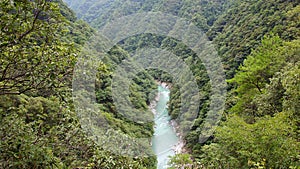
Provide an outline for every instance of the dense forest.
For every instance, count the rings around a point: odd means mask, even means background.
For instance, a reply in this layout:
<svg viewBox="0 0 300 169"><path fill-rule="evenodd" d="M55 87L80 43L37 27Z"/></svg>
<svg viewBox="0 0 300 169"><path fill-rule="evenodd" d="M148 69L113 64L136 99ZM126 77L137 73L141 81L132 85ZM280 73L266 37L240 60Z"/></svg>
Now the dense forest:
<svg viewBox="0 0 300 169"><path fill-rule="evenodd" d="M127 148L115 147L113 142L102 142L103 139L122 141L124 145L133 145L132 140L126 140L127 136L134 138L152 138L154 125L152 121L141 122L130 118L142 116L152 117L149 105L156 95L157 86L156 81L165 82L172 86L168 110L172 119L179 123L178 131L182 133L185 146L182 154L178 154L171 158L170 168L267 168L280 168L295 169L300 167L300 8L300 2L296 0L250 0L246 1L234 0L67 0L33 0L29 1L1 0L0 5L0 136L0 168L138 168L157 168L155 155L145 156L126 156L109 151L105 147L113 147L116 151ZM86 131L78 114L74 97L74 71L82 54L97 57L100 49L96 48L99 43L91 44L89 39L97 36L98 31L108 22L121 17L144 12L161 12L185 19L198 28L211 43L221 59L227 85L220 82L217 86L227 91L225 109L218 109L221 118L212 135L208 133L205 141L199 141L199 137L208 128L205 118L209 116L211 101L217 99L211 96L215 89L205 61L198 57L196 51L178 39L164 35L149 33L138 34L121 40L105 53L101 62L97 62L94 88L97 111L93 112L97 118L91 126L97 133L102 117L112 129L123 134L115 136L106 133L95 138ZM188 65L195 79L198 88L199 104L197 109L186 108L185 95L193 90L188 80L180 83L168 72L155 69L149 69L130 74L133 80L129 84L128 96L123 100L131 102L133 106L126 109L129 113L129 117L117 111L119 107L114 104L114 74L123 61L132 59L132 54L145 48L157 48L172 52ZM75 95L87 96L86 91L81 91ZM143 150L151 152L151 148L144 145ZM89 66L95 66L94 62L84 62ZM197 114L190 122L190 114ZM166 65L177 66L170 61ZM89 90L90 86L83 84L85 89ZM182 109L186 116L181 115ZM158 61L161 56L155 56Z"/></svg>

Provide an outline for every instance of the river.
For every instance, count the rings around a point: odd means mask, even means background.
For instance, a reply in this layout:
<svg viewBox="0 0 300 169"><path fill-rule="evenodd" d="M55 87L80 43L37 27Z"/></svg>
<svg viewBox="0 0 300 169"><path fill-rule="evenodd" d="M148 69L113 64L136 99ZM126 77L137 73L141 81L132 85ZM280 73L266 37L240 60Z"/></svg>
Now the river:
<svg viewBox="0 0 300 169"><path fill-rule="evenodd" d="M175 152L174 147L180 142L179 138L176 134L176 132L170 122L170 117L167 110L167 103L169 100L169 95L170 91L166 88L159 84L158 89L158 100L156 105L154 108L155 115L154 119L155 123L154 135L152 139L152 148L157 156L158 165L157 163L157 169L166 169L169 160L169 156L174 156Z"/></svg>

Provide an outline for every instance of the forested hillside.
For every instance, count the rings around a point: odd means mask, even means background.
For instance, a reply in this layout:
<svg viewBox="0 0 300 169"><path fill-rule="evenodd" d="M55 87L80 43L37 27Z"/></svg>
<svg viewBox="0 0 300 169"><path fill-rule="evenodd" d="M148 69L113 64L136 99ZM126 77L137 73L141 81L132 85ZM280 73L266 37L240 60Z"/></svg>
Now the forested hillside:
<svg viewBox="0 0 300 169"><path fill-rule="evenodd" d="M125 1L88 1L65 1L79 14L77 15L85 20L97 29L105 25L109 20L139 12L158 12L169 13L176 16L184 18L190 21L194 24L205 33L210 28L217 19L232 3L224 0L218 1L208 1L204 0L198 1L191 1L187 0L183 1L150 1ZM199 111L195 120L193 123L183 121L180 126L182 130L191 128L191 132L186 133L187 145L197 146L200 132L204 122L203 118L205 118L209 109L211 85L209 82L209 78L204 65L197 55L183 43L175 39L161 35L147 34L140 34L123 40L117 44L130 53L141 50L144 48L158 48L170 51L174 54L183 59L189 66L196 80L199 90L200 100ZM171 99L169 105L169 109L172 120L181 119L180 111L185 103L181 103L181 96L194 90L187 88L189 83L187 83L183 86L179 86L174 83L174 84L171 90ZM151 70L147 71L157 80L172 83L172 78L170 74L156 70ZM179 91L181 87L187 89L184 94ZM192 114L195 112L186 112L186 114ZM185 118L192 118L190 117L182 117ZM171 65L175 63L168 63Z"/></svg>
<svg viewBox="0 0 300 169"><path fill-rule="evenodd" d="M250 0L246 1L234 0L79 0L52 1L42 0L26 1L0 0L0 129L0 168L148 168L156 168L156 157L125 157L105 150L97 139L91 139L82 127L72 99L72 86L73 72L82 51L97 55L98 48L87 48L85 45L91 37L97 35L96 31L110 21L127 15L144 12L163 12L188 20L203 32L212 43L221 59L225 72L228 85L225 110L221 112L222 118L213 135L207 135L208 139L204 142L199 142L199 136L206 130L205 119L208 115L212 92L211 80L203 61L187 45L175 38L148 33L136 35L122 40L105 55L103 61L97 67L95 86L96 105L99 109L98 115L104 117L112 128L134 138L152 138L154 122L143 123L134 121L119 113L113 99L112 83L116 69L125 59L131 59L131 54L144 48L158 48L171 51L188 65L196 80L200 102L199 108L196 113L197 117L191 122L180 122L178 131L188 128L189 132L184 134L185 151L173 157L170 163L170 168L280 168L295 169L300 167L300 19L300 2L296 0ZM128 98L135 107L126 111L134 115L138 113L150 114L149 105L154 98L157 87L155 81L166 82L172 86L170 95L169 114L175 121L179 119L182 107L189 104L182 103L183 87L187 92L194 90L187 88L189 81L183 86L174 83L176 79L166 72L149 68L135 75L131 84Z"/></svg>
<svg viewBox="0 0 300 169"><path fill-rule="evenodd" d="M209 38L215 42L219 49L219 53L223 58L223 62L226 69L228 78L232 78L237 68L250 53L252 49L256 48L260 44L263 37L271 32L278 35L285 40L292 40L299 37L298 21L295 7L300 3L297 1L289 1L272 0L268 1L236 1L228 11L218 19L208 33Z"/></svg>
<svg viewBox="0 0 300 169"><path fill-rule="evenodd" d="M131 168L150 168L155 166L155 159L136 159L115 155L102 149L94 140L88 138L82 129L73 106L71 88L73 70L78 56L84 44L96 31L85 22L77 19L73 12L61 1L52 2L44 1L25 1L23 2L6 0L1 1L0 14L1 39L0 46L1 56L0 103L1 121L0 134L1 138L0 147L0 168L83 168L87 167L102 168ZM98 103L101 108L101 113L105 115L114 128L121 130L125 133L129 133L138 137L152 135L152 123L142 126L116 117L115 110L111 102L109 87L112 67L108 67L99 65L99 79L96 83L97 89ZM149 102L149 93L145 96L141 93L147 93L147 90L152 90L154 84L152 78L141 73L142 80L136 76L136 81L142 84L147 82L148 86L140 90L141 86L133 85L133 94L136 101L135 105L145 111ZM127 55L121 48L115 48L108 56L112 63L116 62Z"/></svg>
<svg viewBox="0 0 300 169"><path fill-rule="evenodd" d="M213 143L202 147L199 157L201 163L212 168L218 167L227 168L298 168L300 164L299 155L299 107L300 103L299 94L299 61L300 57L299 48L300 19L299 14L299 2L293 1L260 1L256 2L240 2L238 6L228 10L226 14L219 18L208 34L211 35L215 34L215 37L211 36L214 41L219 47L220 54L224 59L224 65L228 69L227 74L230 79L228 81L232 88L228 97L228 107L224 114L225 118L215 133Z"/></svg>
<svg viewBox="0 0 300 169"><path fill-rule="evenodd" d="M78 16L83 18L96 28L103 26L110 19L127 15L137 12L159 11L190 19L207 34L208 38L213 41L223 61L229 85L229 93L226 110L224 114L224 121L210 141L203 145L198 143L198 138L202 130L203 121L208 110L210 91L209 79L201 62L195 58L193 52L188 49L174 39L147 34L127 39L120 44L124 49L130 52L146 47L156 47L171 50L185 60L192 68L193 73L197 76L197 82L200 89L201 103L198 118L194 122L191 132L185 137L187 142L186 146L190 149L196 161L207 167L215 168L219 167L224 168L258 167L275 168L294 166L299 165L299 145L297 137L299 133L298 127L299 123L297 107L299 103L299 89L297 85L297 72L299 57L299 12L299 1L285 1L273 0L271 1L166 1L139 1L124 3L117 1L94 1L68 2L73 9L78 12ZM181 105L179 87L174 86L171 91L170 114L175 119L179 115ZM156 71L151 71L152 76L161 81L172 82L172 78ZM289 80L285 83L283 78L288 78L288 71L293 71L292 76L293 82ZM259 130L262 126L266 127L264 132ZM291 86L295 91L289 94ZM272 138L276 138L283 141L276 141ZM274 123L282 124L276 127ZM271 149L269 145L273 145Z"/></svg>
<svg viewBox="0 0 300 169"><path fill-rule="evenodd" d="M96 27L100 27L108 21L120 17L132 14L139 12L162 12L167 13L186 18L192 21L203 30L207 31L217 18L231 3L228 3L227 0L201 0L197 1L187 0L180 1L176 0L141 0L137 1L127 0L123 1L119 0L105 1L107 0L89 0L77 1L67 0L65 1L77 14L77 16L85 20L93 26Z"/></svg>

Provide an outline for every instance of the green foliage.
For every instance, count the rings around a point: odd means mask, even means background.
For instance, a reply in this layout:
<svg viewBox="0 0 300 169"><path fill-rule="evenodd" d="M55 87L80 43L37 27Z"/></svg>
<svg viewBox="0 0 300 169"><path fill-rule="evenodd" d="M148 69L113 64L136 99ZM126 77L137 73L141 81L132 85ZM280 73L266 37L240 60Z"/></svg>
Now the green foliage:
<svg viewBox="0 0 300 169"><path fill-rule="evenodd" d="M109 53L104 60L105 63L99 66L96 81L96 95L97 103L99 103L102 111L111 114L107 115L109 124L115 129L118 129L125 133L138 138L142 137L147 138L152 136L153 132L153 125L151 122L142 125L132 121L118 112L114 104L112 96L112 78L114 69L116 69L117 65L121 63L122 59L128 58L129 54L125 51L118 47L114 47ZM137 116L138 112L142 112L145 117L147 113L152 114L149 110L148 107L154 96L151 97L151 93L152 93L158 89L153 79L147 72L143 71L133 76L132 82L129 89L128 95L129 99L134 106L129 110L128 114L133 114L133 116Z"/></svg>
<svg viewBox="0 0 300 169"><path fill-rule="evenodd" d="M254 167L252 165L258 162L264 161L266 168L287 168L290 166L299 166L299 143L296 138L295 130L296 126L291 123L288 113L280 113L273 117L265 117L260 119L254 124L248 124L241 118L235 115L229 118L217 131L215 135L217 143L209 145L203 146L202 150L201 161L203 164L209 168L221 167L222 168L245 168Z"/></svg>
<svg viewBox="0 0 300 169"><path fill-rule="evenodd" d="M60 104L58 99L54 98L50 98L48 99L40 97L35 98L24 95L18 96L1 96L1 139L1 160L0 164L1 168L28 168L32 167L37 168L49 168L53 167L74 166L87 165L87 161L83 160L86 158L91 158L93 154L92 142L86 139L79 126L74 114Z"/></svg>
<svg viewBox="0 0 300 169"><path fill-rule="evenodd" d="M83 1L66 1L77 13L79 17L90 23L93 27L98 28L102 26L113 18L117 18L139 12L163 12L168 13L191 20L193 23L205 32L207 31L221 13L225 11L228 6L227 0L215 0L211 1L203 0L196 1L186 0L182 1L174 0L167 0L155 1L151 0L135 1L105 1L85 0ZM196 56L194 52L185 45L174 39L157 35L149 34L144 34L128 38L119 43L121 47L130 53L132 53L139 49L146 48L145 47L166 49L181 58L187 63L194 75L200 90L201 102L198 118L194 124L188 123L182 123L181 127L186 129L191 128L195 131L193 137L189 136L186 138L194 138L187 140L189 147L193 148L198 141L197 134L200 134L202 126L203 120L209 108L209 99L210 89L209 78L206 72L205 68L200 59ZM171 99L169 105L169 111L172 119L176 119L181 113L181 108L189 103L181 103L180 95L183 94L179 87L173 84L171 90ZM159 70L152 70L147 71L157 80L171 83L173 79L168 73ZM142 103L133 98L133 101L141 107L146 106ZM132 96L141 96L133 88ZM108 56L118 64L119 59L115 59L115 56ZM101 89L101 97L108 93ZM148 86L142 86L142 90L152 91L144 88ZM186 89L186 93L195 89ZM110 106L112 109L105 109L112 111L114 106ZM193 113L191 112L186 112L186 114ZM111 62L111 65L116 65ZM184 88L186 86L179 86ZM170 63L172 66L174 63ZM107 103L108 105L112 103Z"/></svg>
<svg viewBox="0 0 300 169"><path fill-rule="evenodd" d="M233 113L227 117L226 121L216 130L214 143L202 147L200 158L201 163L208 168L214 168L217 166L224 168L291 168L299 166L299 119L299 77L299 40L295 40L290 42L284 42L276 36L262 40L262 45L247 58L234 78L230 82L236 83L237 87L236 105L230 109Z"/></svg>
<svg viewBox="0 0 300 169"><path fill-rule="evenodd" d="M148 47L153 48L159 48L170 51L177 56L183 60L190 68L195 78L195 80L199 88L200 103L199 108L199 114L197 118L195 123L191 124L191 122L183 120L180 126L180 130L184 130L189 129L195 130L198 135L200 134L203 123L203 119L208 111L209 105L209 100L210 88L209 78L206 71L205 67L201 61L194 52L185 45L174 39L150 34L145 34L133 37L124 40L120 45L126 50L130 52L144 48ZM190 104L188 103L182 103L181 97L182 91L187 93L194 89L187 87L189 83L186 83L182 86L178 86L178 84L174 83L173 78L169 73L162 70L157 70L151 69L147 71L153 76L156 80L166 82L171 84L171 89L169 107L169 113L172 119L179 119L178 117L182 115L181 111L183 106ZM190 134L196 136L196 138L187 136L187 145L192 149L198 141L196 134ZM191 118L187 115L194 112L185 112L186 116L182 118ZM176 63L170 62L166 65L172 65L176 66ZM157 57L156 61L159 59Z"/></svg>
<svg viewBox="0 0 300 169"><path fill-rule="evenodd" d="M256 95L262 93L264 88L269 81L272 76L283 66L285 59L282 55L285 51L285 47L282 47L282 40L277 36L272 37L268 37L263 40L261 46L251 53L244 62L244 64L240 66L238 72L233 79L229 80L229 82L234 83L238 86L236 90L238 94L238 101L236 105L230 111L237 112L242 112L242 110L248 115L256 115L252 112L257 110L251 103Z"/></svg>
<svg viewBox="0 0 300 169"><path fill-rule="evenodd" d="M70 92L71 76L77 56L85 42L95 31L83 21L77 21L72 11L65 6L61 0L53 2L43 0L39 1L13 1L5 0L0 3L1 30L0 53L1 64L0 69L0 118L1 124L0 131L0 168L108 168L152 168L156 166L156 161L154 157L136 158L124 157L105 151L92 140L82 130L70 100ZM108 110L106 116L117 130L121 128L124 133L130 133L136 137L151 136L153 131L152 123L139 125L116 116L114 111L113 106L109 105L109 91L102 93L98 90L97 95L100 106L105 107L104 112ZM99 78L96 84L98 89L107 89L111 76L110 67L103 65L99 70ZM136 83L140 82L145 88L154 84L151 80L142 75L143 80L137 78ZM149 90L146 95L138 96L137 101L145 105L148 99ZM135 91L141 93L147 90Z"/></svg>
<svg viewBox="0 0 300 169"><path fill-rule="evenodd" d="M192 130L184 137L197 163L193 162L190 155L180 154L172 158L170 167L177 168L293 168L299 167L300 99L299 76L300 72L299 13L299 2L276 0L265 1L189 0L179 1L175 0L109 1L87 0L77 1L66 1L78 12L78 16L84 19L97 28L102 26L109 20L138 12L161 11L188 19L208 34L209 38L214 41L227 71L228 82L232 84L224 121L210 140L203 145L198 144L199 135L204 127L203 122L209 108L210 94L211 89L205 67L192 50L175 39L151 34L139 35L125 39L110 51L99 66L96 81L96 91L97 105L100 109L99 115L103 115L113 129L135 138L152 137L154 124L134 122L118 113L112 99L112 81L113 73L121 62L131 56L128 54L145 47L166 49L183 59L190 67L198 84L201 103L199 107L198 118L192 123L182 123L182 127L188 127ZM71 76L77 56L84 44L96 31L83 21L76 20L76 16L61 0L49 1L43 0L23 1L1 0L0 5L0 116L0 168L156 168L156 157L134 158L121 156L105 151L86 135L81 128L70 100L70 90ZM135 75L128 91L129 97L135 108L128 111L133 115L138 112L149 113L147 106L153 98L153 94L156 89L155 79L171 83L174 79L164 71L152 70L142 71ZM171 118L176 119L180 114L180 107L186 105L180 99L180 87L187 88L172 83L169 107Z"/></svg>
<svg viewBox="0 0 300 169"><path fill-rule="evenodd" d="M1 37L0 46L1 53L0 54L1 61L0 74L0 94L17 94L32 91L43 90L44 93L50 92L55 88L60 88L64 86L64 82L69 76L75 61L74 49L72 45L63 42L59 39L65 29L63 28L64 19L61 15L57 4L44 1L23 1L25 2L3 0L5 1L1 1L0 22L1 29L0 34Z"/></svg>
<svg viewBox="0 0 300 169"><path fill-rule="evenodd" d="M76 11L78 17L85 20L93 26L98 28L104 25L107 21L124 16L140 12L162 12L185 18L192 21L196 25L204 31L207 31L213 24L219 15L220 15L228 8L227 0L197 0L199 1L185 0L182 1L178 0L147 0L133 1L129 0L123 1L119 0L109 1L85 0L80 1L76 0L66 0L70 7Z"/></svg>
<svg viewBox="0 0 300 169"><path fill-rule="evenodd" d="M2 168L75 168L82 167L105 168L119 168L123 167L128 168L132 167L139 168L155 166L151 158L137 159L132 159L128 157L121 157L102 150L91 140L87 138L86 134L82 130L75 113L69 110L69 108L62 105L57 98L29 97L24 94L19 96L1 96L0 103L1 120L0 135L2 140L0 144L1 155L0 166Z"/></svg>
<svg viewBox="0 0 300 169"><path fill-rule="evenodd" d="M224 67L227 71L227 78L232 78L234 75L236 70L243 61L251 52L251 50L259 46L262 38L267 34L272 31L285 40L292 40L297 38L299 34L299 19L298 14L295 13L299 7L295 7L300 3L296 1L268 0L270 1L259 0L257 1L234 1L225 14L218 18L211 29L207 33L210 39L214 41L217 46L219 53L223 60Z"/></svg>
<svg viewBox="0 0 300 169"><path fill-rule="evenodd" d="M192 163L193 163L189 154L176 154L175 156L171 157L170 161L169 162L169 167L170 165L169 169L183 168L184 169L192 168Z"/></svg>
<svg viewBox="0 0 300 169"><path fill-rule="evenodd" d="M277 35L272 37L268 37L263 40L261 46L251 53L244 62L244 64L240 67L238 72L233 79L232 79L227 82L233 83L237 86L236 90L235 90L238 94L236 99L238 100L235 106L230 109L231 112L240 113L249 117L250 116L254 117L264 115L260 110L259 114L258 107L259 101L257 101L259 95L265 94L266 90L264 90L267 84L269 84L272 77L284 67L288 62L294 63L298 60L299 46L299 41L294 41L289 43L283 42ZM279 89L283 88L278 84L276 84L280 86L274 86L273 90L274 94L268 98L264 98L264 102L270 101L270 106L273 108L264 113L271 115L277 112L281 112L281 108L275 106L280 106L280 98L283 98L284 91ZM278 79L276 83L280 83L280 79ZM275 100L271 101L272 96Z"/></svg>
<svg viewBox="0 0 300 169"><path fill-rule="evenodd" d="M69 43L75 43L75 46L78 51L80 51L80 49L84 44L95 32L95 30L90 27L87 23L81 20L76 20L75 22L71 22L71 24L67 24L66 26L68 30L67 36L65 37L64 41L68 42Z"/></svg>
<svg viewBox="0 0 300 169"><path fill-rule="evenodd" d="M73 11L69 8L68 7L62 0L52 0L52 2L56 2L58 4L60 11L61 15L65 17L68 20L72 22L76 22L77 19L75 14L74 11Z"/></svg>

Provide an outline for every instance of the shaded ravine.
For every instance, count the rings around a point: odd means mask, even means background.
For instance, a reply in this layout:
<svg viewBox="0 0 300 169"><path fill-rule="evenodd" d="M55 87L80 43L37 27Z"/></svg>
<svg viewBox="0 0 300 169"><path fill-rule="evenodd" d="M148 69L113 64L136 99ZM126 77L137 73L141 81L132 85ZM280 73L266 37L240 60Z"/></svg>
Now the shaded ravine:
<svg viewBox="0 0 300 169"><path fill-rule="evenodd" d="M155 115L154 119L155 123L154 135L152 139L152 148L157 156L158 165L157 163L157 169L166 169L169 160L169 156L174 156L175 152L174 148L180 141L179 137L177 136L176 132L170 122L171 119L168 113L167 108L167 103L169 100L169 96L170 90L165 87L159 84L158 89L158 99L154 108L153 111Z"/></svg>

